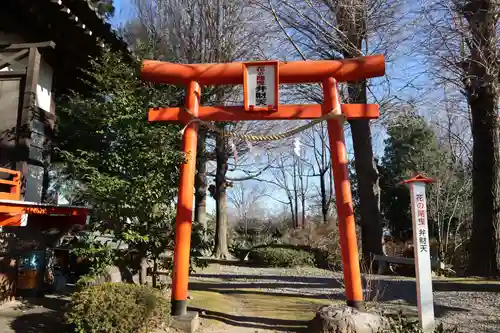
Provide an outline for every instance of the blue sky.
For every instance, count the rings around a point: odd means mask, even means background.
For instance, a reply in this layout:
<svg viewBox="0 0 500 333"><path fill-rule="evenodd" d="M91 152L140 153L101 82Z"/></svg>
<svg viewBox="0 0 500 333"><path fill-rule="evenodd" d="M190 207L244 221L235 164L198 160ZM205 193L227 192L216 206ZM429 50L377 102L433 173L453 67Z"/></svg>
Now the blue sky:
<svg viewBox="0 0 500 333"><path fill-rule="evenodd" d="M115 9L115 14L111 21L112 24L115 28L119 26L121 22L122 22L127 19L131 15L131 11L129 3L129 0L114 0L113 5L114 3Z"/></svg>
<svg viewBox="0 0 500 333"><path fill-rule="evenodd" d="M372 80L382 82L388 78L390 79L390 88L393 91L388 91L384 85L378 85L378 91L373 92L378 98L396 95L402 100L410 99L418 96L424 92L428 78L422 74L425 68L423 61L407 50L404 45L400 45L399 55L387 63L386 70L386 77ZM111 22L115 28L132 16L132 12L129 4L129 0L115 0L114 3L116 10L115 15ZM373 122L372 126L374 151L377 156L382 156L384 147L383 142L385 138L385 132L380 123ZM346 133L346 143L348 152L352 153L352 141L348 130ZM210 213L214 208L214 200L209 197L207 204ZM413 78L413 85L410 87L405 87L408 82L408 78ZM271 203L267 206L276 206L276 203ZM369 102L373 103L376 101L372 98ZM404 56L411 53L411 56ZM238 176L233 174L233 177Z"/></svg>

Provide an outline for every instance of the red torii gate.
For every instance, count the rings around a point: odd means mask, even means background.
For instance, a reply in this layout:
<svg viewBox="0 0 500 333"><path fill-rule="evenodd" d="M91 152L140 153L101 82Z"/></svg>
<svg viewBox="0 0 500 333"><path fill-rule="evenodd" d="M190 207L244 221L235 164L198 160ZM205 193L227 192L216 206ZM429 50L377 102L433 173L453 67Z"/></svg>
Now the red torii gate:
<svg viewBox="0 0 500 333"><path fill-rule="evenodd" d="M336 81L354 81L381 76L385 74L385 61L382 54L351 59L311 61L198 64L178 64L149 60L143 62L141 70L141 79L152 82L182 85L186 86L185 106L172 108L153 108L148 111L148 121L180 122L188 125L183 133L182 147L187 159L181 166L177 208L172 289L172 315L184 315L187 309L188 283L195 169L196 161L198 124L189 121L195 119L207 121L281 120L288 119L317 119L336 110L348 119L376 119L379 115L378 104L346 104L340 105ZM355 225L347 163L343 123L343 117L337 117L327 120L334 180L347 305L358 308L362 307L363 297ZM279 83L295 84L304 83L319 83L323 84L324 104L297 105L279 105L278 91ZM201 85L236 85L244 83L245 99L245 106L200 106ZM270 103L264 103L259 91L268 83L267 89L275 93ZM260 66L257 72L248 69L253 66ZM255 106L261 104L260 109Z"/></svg>

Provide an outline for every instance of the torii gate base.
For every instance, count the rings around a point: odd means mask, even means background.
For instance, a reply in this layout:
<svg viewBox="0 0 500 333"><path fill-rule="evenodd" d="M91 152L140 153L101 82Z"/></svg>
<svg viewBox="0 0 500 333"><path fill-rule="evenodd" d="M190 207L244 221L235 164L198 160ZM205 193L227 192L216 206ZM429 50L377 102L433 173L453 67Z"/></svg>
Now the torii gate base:
<svg viewBox="0 0 500 333"><path fill-rule="evenodd" d="M340 106L336 81L355 81L384 75L385 67L384 57L380 55L344 60L306 61L279 63L279 83L323 83L324 105L278 105L273 109L247 112L245 107L200 107L201 85L243 84L244 78L244 63L216 64L194 64L186 65L147 60L142 63L141 76L143 80L159 83L181 84L187 86L185 107L189 113L182 108L161 108L149 109L148 121L162 121L187 123L193 117L208 121L276 120L291 119L315 119L334 110L341 112L349 120L379 118L378 105L349 104ZM350 185L348 175L347 156L344 137L343 119L339 117L328 120L327 124L331 151L341 249L347 305L356 308L362 308L363 297L355 226ZM176 224L172 289L172 315L186 315L187 306L191 232L198 125L193 122L185 129L182 140L182 147L187 160L181 165Z"/></svg>

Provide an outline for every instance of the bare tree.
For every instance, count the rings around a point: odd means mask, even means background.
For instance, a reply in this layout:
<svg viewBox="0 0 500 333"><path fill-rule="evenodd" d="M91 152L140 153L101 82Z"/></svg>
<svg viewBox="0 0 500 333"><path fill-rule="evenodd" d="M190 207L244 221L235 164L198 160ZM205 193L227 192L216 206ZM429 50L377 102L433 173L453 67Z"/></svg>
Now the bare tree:
<svg viewBox="0 0 500 333"><path fill-rule="evenodd" d="M253 147L263 151L265 154L264 158L258 162L253 162L249 161L251 155L252 155L249 143L243 140L234 138L230 140L219 133L215 133L213 147L213 155L216 160L216 164L214 173L208 173L214 176L214 184L209 186L210 192L212 196L216 201L216 225L215 242L213 255L218 258L230 258L228 247L227 192L227 188L236 182L240 182L253 179L259 176L267 170L271 162L271 155L267 152L277 143L260 142L252 144ZM257 126L256 122L246 122L237 124L227 124L221 123L217 124L220 131L230 129L244 135L247 134L257 134L266 135L274 128L272 123L260 124ZM232 177L227 175L228 171L239 172L240 176Z"/></svg>
<svg viewBox="0 0 500 333"><path fill-rule="evenodd" d="M500 2L493 0L465 1L459 10L467 22L468 33L467 44L471 53L462 64L464 75L463 80L472 114L473 156L473 221L468 272L474 275L496 275L500 270L500 140L498 109L500 99L500 58L497 32L500 8Z"/></svg>
<svg viewBox="0 0 500 333"><path fill-rule="evenodd" d="M192 63L228 62L261 56L266 43L265 28L266 24L254 13L245 0L134 0L133 2L137 17L124 28L129 41L142 35L141 41L154 45L153 57L177 62ZM216 190L214 194L217 206L217 224L214 254L218 257L229 257L227 246L227 201L225 176L228 169L229 154L227 140L201 127L198 138L198 148L197 171L195 182L195 220L206 226L206 197L209 183L207 177L207 161L214 158L217 162L217 170L215 174ZM238 92L237 87L225 86L205 87L202 93L202 104L223 105ZM214 135L216 143L212 152L206 149L209 137ZM226 129L226 124L219 124L219 129ZM139 48L141 43L136 43Z"/></svg>
<svg viewBox="0 0 500 333"><path fill-rule="evenodd" d="M401 2L396 0L309 0L305 1L289 0L263 0L263 7L272 12L277 22L281 26L286 37L303 58L335 59L356 57L373 52L381 52L389 56L389 50L396 49L398 44L406 37L396 30L402 20ZM380 199L379 176L374 157L372 145L372 134L368 120L349 121L354 147L356 175L359 189L363 258L368 261L372 254L382 254L382 246L380 241L382 233L380 211ZM348 84L348 103L366 103L370 86L364 81L354 82Z"/></svg>
<svg viewBox="0 0 500 333"><path fill-rule="evenodd" d="M299 196L300 200L301 212L300 227L304 228L307 221L306 219L307 207L307 201L309 196L309 192L310 187L309 186L311 170L309 169L307 164L304 159L297 156L296 159L296 165L298 180L298 185L296 193L296 196Z"/></svg>
<svg viewBox="0 0 500 333"><path fill-rule="evenodd" d="M443 103L440 103L440 109L445 111L437 113L443 116L432 124L437 137L440 150L445 154L447 160L442 160L436 171L435 182L430 188L429 199L429 216L436 228L435 233L439 245L438 254L441 261L454 264L457 258L457 254L465 253L460 249L464 249L470 239L472 215L472 179L471 175L472 159L472 146L471 138L466 135L470 127L470 123L468 117L469 113L462 110L458 96L454 96L448 92L445 85L445 94Z"/></svg>
<svg viewBox="0 0 500 333"><path fill-rule="evenodd" d="M217 0L217 18L219 33L218 38L235 48L239 48L242 52L236 57L218 60L224 62L245 59L262 56L262 46L265 42L266 37L265 28L265 22L254 12L252 7L248 7L248 2L244 0L237 1L225 0ZM247 131L253 127L248 125L256 123L249 122L245 124L233 124L221 123L217 124L220 131L215 134L215 152L216 160L215 183L213 195L216 201L216 225L215 242L213 254L216 258L231 258L228 250L227 201L227 187L229 183L226 175L229 170L231 149L227 138L220 135L220 132L229 130L242 132ZM248 151L242 142L233 142L239 155L243 155ZM240 89L235 89L233 94L225 94L239 101L237 92L241 93ZM248 179L255 176L250 174L236 181Z"/></svg>
<svg viewBox="0 0 500 333"><path fill-rule="evenodd" d="M469 250L469 274L481 276L497 275L500 270L500 142L498 111L500 99L499 13L500 4L493 0L450 0L442 2L423 2L422 8L426 22L426 37L427 53L430 60L430 71L436 79L454 84L465 95L470 109L471 131L473 140L472 151L472 179L473 215L472 232Z"/></svg>
<svg viewBox="0 0 500 333"><path fill-rule="evenodd" d="M304 185L304 161L298 157L292 154L291 161L292 159L291 166L292 171L290 175L292 183L293 203L294 210L293 215L295 217L294 228L304 227L305 217L305 206L307 189Z"/></svg>
<svg viewBox="0 0 500 333"><path fill-rule="evenodd" d="M248 184L246 186L244 182L240 182L233 185L231 190L229 193L228 198L230 202L234 207L236 212L236 216L239 222L244 224L244 231L246 236L248 229L249 218L255 217L255 213L259 211L258 207L259 207L260 202L264 196L265 191L264 187L257 183L252 185Z"/></svg>
<svg viewBox="0 0 500 333"><path fill-rule="evenodd" d="M266 194L264 195L288 207L290 213L293 228L297 228L305 222L307 210L307 201L309 192L310 164L305 159L290 154L289 152L281 151L273 161L272 165L270 165L268 174L255 178L255 180L268 184L279 190L278 194ZM285 196L282 199L280 195Z"/></svg>
<svg viewBox="0 0 500 333"><path fill-rule="evenodd" d="M151 1L136 0L132 2L136 17L126 24L123 30L126 38L133 47L140 48L142 44L147 43L152 52L151 57L155 58L186 63L213 62L223 61L227 58L236 58L242 55L239 45L228 46L220 37L222 34L217 15L221 16L218 9L219 3L215 1L187 0L155 0ZM195 181L195 220L201 223L206 229L206 203L207 187L206 162L208 158L205 147L207 131L204 127L200 127L198 143L197 171ZM210 87L204 87L202 97L203 103L220 102L230 88Z"/></svg>
<svg viewBox="0 0 500 333"><path fill-rule="evenodd" d="M436 183L430 187L429 199L429 216L436 226L435 232L438 243L438 255L440 260L444 262L451 262L456 252L460 247L464 246L469 239L470 233L468 233L469 225L471 214L469 202L472 187L471 178L463 170L461 175L458 164L453 167L447 163L443 163L441 169L436 172Z"/></svg>
<svg viewBox="0 0 500 333"><path fill-rule="evenodd" d="M285 197L285 201L275 196L277 195L265 194L265 196L282 204L289 209L291 215L292 225L293 229L297 227L297 211L295 203L295 195L293 185L290 180L291 177L289 171L291 166L289 154L280 152L278 157L276 159L275 163L270 170L270 177L258 177L256 180L272 185L283 192Z"/></svg>
<svg viewBox="0 0 500 333"><path fill-rule="evenodd" d="M306 141L304 142L305 146L312 150L312 158L313 162L311 166L312 172L312 176L318 177L319 181L319 194L322 218L323 223L327 224L329 220L329 213L331 210L332 203L334 203L333 196L333 186L331 174L330 146L328 144L328 136L326 124L323 122L315 126L305 133Z"/></svg>

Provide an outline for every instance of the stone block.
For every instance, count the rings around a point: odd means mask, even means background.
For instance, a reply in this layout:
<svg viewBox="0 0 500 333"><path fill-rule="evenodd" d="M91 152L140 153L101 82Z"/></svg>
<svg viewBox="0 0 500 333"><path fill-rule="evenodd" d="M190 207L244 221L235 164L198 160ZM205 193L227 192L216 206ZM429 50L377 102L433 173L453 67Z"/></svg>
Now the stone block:
<svg viewBox="0 0 500 333"><path fill-rule="evenodd" d="M182 332L191 333L193 333L197 331L199 327L199 317L198 312L187 312L185 315L173 316L172 319L171 327L178 330Z"/></svg>
<svg viewBox="0 0 500 333"><path fill-rule="evenodd" d="M388 326L388 322L386 318L380 315L366 312L362 312L350 307L340 307L333 305L327 305L321 307L317 312L315 317L310 323L308 332L313 333L377 333L387 328Z"/></svg>

